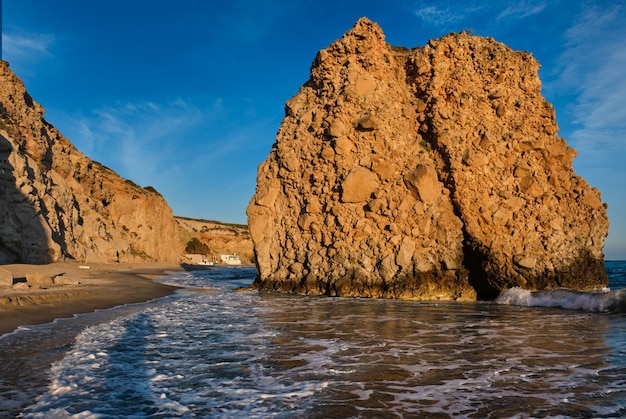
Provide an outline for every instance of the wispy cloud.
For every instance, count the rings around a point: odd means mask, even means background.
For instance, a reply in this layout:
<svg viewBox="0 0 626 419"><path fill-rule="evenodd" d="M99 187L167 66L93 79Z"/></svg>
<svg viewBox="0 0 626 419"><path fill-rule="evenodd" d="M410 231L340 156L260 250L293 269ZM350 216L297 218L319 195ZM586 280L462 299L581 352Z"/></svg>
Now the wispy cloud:
<svg viewBox="0 0 626 419"><path fill-rule="evenodd" d="M570 140L590 164L603 164L617 152L626 153L626 108L624 104L626 97L626 80L623 69L626 68L626 27L623 23L626 19L626 11L623 7L617 6L603 8L595 7L586 8L566 34L566 48L560 59L560 89L577 93L577 98L573 108L574 121L578 126L570 136Z"/></svg>
<svg viewBox="0 0 626 419"><path fill-rule="evenodd" d="M85 115L71 117L67 116L64 125L71 127L70 139L84 153L119 172L123 176L142 184L148 183L172 170L182 161L181 155L194 153L181 145L197 129L220 112L220 104L218 99L208 107L203 109L181 100L176 100L165 104L158 104L153 102L131 103L120 103L95 110Z"/></svg>
<svg viewBox="0 0 626 419"><path fill-rule="evenodd" d="M54 35L46 34L31 33L22 31L13 32L8 30L7 32L2 33L3 58L8 61L25 60L35 60L42 57L52 57L51 48L55 41Z"/></svg>
<svg viewBox="0 0 626 419"><path fill-rule="evenodd" d="M122 176L142 186L155 186L168 200L177 214L202 217L210 207L212 213L221 211L223 219L245 219L245 207L253 191L259 148L267 145L258 138L271 138L276 132L275 121L259 119L248 121L245 113L240 110L254 107L247 99L236 103L223 103L222 98L216 98L200 106L184 100L175 100L163 104L154 102L124 103L103 107L83 115L57 115L63 132L81 152L107 166ZM233 208L238 208L241 214L232 214Z"/></svg>
<svg viewBox="0 0 626 419"><path fill-rule="evenodd" d="M546 8L547 4L545 1L523 0L515 1L514 3L507 7L498 14L497 19L500 20L511 18L516 19L522 19L542 12Z"/></svg>
<svg viewBox="0 0 626 419"><path fill-rule="evenodd" d="M430 5L416 9L414 13L427 26L443 27L448 25L457 24L466 20L482 10L490 8L490 6L471 0L465 3L464 7L458 7L458 4L452 1L437 1Z"/></svg>
<svg viewBox="0 0 626 419"><path fill-rule="evenodd" d="M465 19L465 15L459 13L455 10L447 6L428 6L416 10L414 14L426 24L437 26L443 26L461 21Z"/></svg>
<svg viewBox="0 0 626 419"><path fill-rule="evenodd" d="M432 26L441 27L465 22L469 24L469 22L478 16L487 16L490 20L501 21L514 19L519 20L540 13L546 8L547 4L545 0L522 0L511 2L488 2L476 0L466 0L461 7L457 1L447 0L426 2L427 5L414 9L414 13L425 25Z"/></svg>
<svg viewBox="0 0 626 419"><path fill-rule="evenodd" d="M575 100L571 110L575 126L568 135L568 142L580 153L575 161L575 168L590 184L600 186L603 199L609 204L610 232L606 242L607 259L622 258L626 249L626 229L623 223L623 210L626 200L622 183L626 173L624 162L626 154L626 80L623 70L626 66L626 26L626 11L622 5L596 5L585 8L566 33L565 49L559 60L558 82L555 86L564 94L574 94Z"/></svg>

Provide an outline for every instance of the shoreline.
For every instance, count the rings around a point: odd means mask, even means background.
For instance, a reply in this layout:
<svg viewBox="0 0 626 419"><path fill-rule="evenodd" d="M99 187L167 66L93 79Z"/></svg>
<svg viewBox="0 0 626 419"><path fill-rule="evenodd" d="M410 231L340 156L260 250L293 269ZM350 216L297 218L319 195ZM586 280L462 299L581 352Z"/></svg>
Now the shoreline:
<svg viewBox="0 0 626 419"><path fill-rule="evenodd" d="M14 279L13 287L0 288L0 336L13 332L20 326L50 323L59 318L70 318L75 315L127 304L144 302L169 295L177 291L177 287L161 284L154 281L183 270L180 264L156 262L142 263L119 263L95 264L64 262L42 265L15 264L11 265L0 265L0 269L10 272ZM35 281L44 281L40 287Z"/></svg>

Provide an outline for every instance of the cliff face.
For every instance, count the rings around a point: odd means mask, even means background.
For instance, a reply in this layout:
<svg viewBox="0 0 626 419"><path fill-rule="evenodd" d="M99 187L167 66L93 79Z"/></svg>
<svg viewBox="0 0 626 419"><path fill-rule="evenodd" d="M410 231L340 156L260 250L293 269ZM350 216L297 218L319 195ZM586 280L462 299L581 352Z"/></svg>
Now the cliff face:
<svg viewBox="0 0 626 419"><path fill-rule="evenodd" d="M562 287L585 289L606 285L602 249L608 229L606 210L599 193L573 172L572 161L576 153L558 136L554 110L542 96L537 63L529 53L515 52L492 39L453 33L414 50L389 46L379 26L363 18L339 40L318 53L311 70L311 78L286 105L286 114L269 158L259 166L256 192L247 210L259 271L253 287L317 294L415 299L467 300L494 297L501 290L515 286L535 290Z"/></svg>
<svg viewBox="0 0 626 419"><path fill-rule="evenodd" d="M123 178L77 151L74 146L43 118L44 109L30 97L21 81L9 68L6 62L0 63L0 263L47 263L65 259L96 262L131 261L178 261L182 252L177 225L170 208L162 196L152 188L142 188Z"/></svg>

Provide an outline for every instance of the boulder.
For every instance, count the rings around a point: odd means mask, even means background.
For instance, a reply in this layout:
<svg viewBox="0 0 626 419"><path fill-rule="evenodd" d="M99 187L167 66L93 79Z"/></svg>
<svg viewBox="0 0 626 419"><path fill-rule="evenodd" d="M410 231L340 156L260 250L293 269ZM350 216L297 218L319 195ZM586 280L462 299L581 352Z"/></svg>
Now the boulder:
<svg viewBox="0 0 626 419"><path fill-rule="evenodd" d="M34 272L32 273L26 274L26 282L30 287L35 288L47 288L54 285L53 279L49 276L38 272Z"/></svg>
<svg viewBox="0 0 626 419"><path fill-rule="evenodd" d="M3 269L0 269L0 288L5 288L12 287L13 285L14 278L11 272L7 270Z"/></svg>
<svg viewBox="0 0 626 419"><path fill-rule="evenodd" d="M367 201L376 190L378 186L378 182L376 176L370 171L366 169L357 167L350 171L341 185L341 201L349 203L350 202L354 203Z"/></svg>

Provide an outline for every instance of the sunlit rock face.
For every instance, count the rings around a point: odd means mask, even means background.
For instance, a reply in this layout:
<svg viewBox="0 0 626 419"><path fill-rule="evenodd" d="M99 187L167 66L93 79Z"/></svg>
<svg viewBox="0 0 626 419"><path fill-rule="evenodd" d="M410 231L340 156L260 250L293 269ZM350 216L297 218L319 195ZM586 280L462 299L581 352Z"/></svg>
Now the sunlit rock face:
<svg viewBox="0 0 626 419"><path fill-rule="evenodd" d="M170 208L162 196L152 188L142 188L122 178L109 169L83 155L51 125L43 119L44 110L27 92L22 82L9 68L8 62L0 62L0 263L43 263L65 260L101 262L156 261L178 261L182 251L177 225Z"/></svg>
<svg viewBox="0 0 626 419"><path fill-rule="evenodd" d="M453 33L411 50L388 45L379 26L363 17L340 39L316 55L310 79L286 105L286 114L271 152L258 169L257 188L248 208L249 228L254 243L258 273L253 287L311 294L430 300L469 300L495 297L501 290L516 286L533 290L563 288L588 289L606 285L602 251L609 224L599 192L574 173L571 162L577 153L558 137L554 110L542 95L537 62L529 53L514 51L493 39Z"/></svg>

